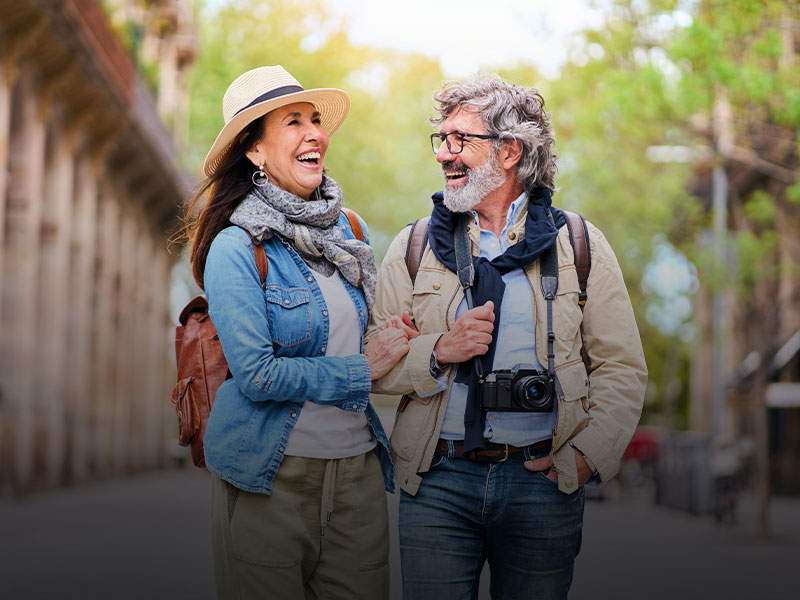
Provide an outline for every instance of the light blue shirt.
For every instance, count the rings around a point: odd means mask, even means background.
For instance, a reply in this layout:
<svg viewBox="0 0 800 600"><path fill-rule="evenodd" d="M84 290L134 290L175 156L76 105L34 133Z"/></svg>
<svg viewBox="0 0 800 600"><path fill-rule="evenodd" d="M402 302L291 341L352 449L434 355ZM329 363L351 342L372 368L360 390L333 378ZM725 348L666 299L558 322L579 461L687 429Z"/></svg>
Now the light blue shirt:
<svg viewBox="0 0 800 600"><path fill-rule="evenodd" d="M533 311L533 299L531 286L522 268L518 268L502 276L505 286L499 323L495 323L498 333L493 369L511 369L515 364L526 363L532 364L539 369L544 369L535 356L535 323ZM532 444L552 437L552 431L556 424L557 410L550 413L487 412L483 437L490 441L520 446ZM464 440L464 414L467 400L468 388L466 384L454 382L451 388L440 437L444 439ZM510 206L506 223L499 240L493 232L480 229L480 255L490 260L502 254L509 246L507 233L525 204L526 195L524 191ZM464 298L457 309L456 318L460 317L468 308ZM477 214L473 212L477 225L479 221Z"/></svg>

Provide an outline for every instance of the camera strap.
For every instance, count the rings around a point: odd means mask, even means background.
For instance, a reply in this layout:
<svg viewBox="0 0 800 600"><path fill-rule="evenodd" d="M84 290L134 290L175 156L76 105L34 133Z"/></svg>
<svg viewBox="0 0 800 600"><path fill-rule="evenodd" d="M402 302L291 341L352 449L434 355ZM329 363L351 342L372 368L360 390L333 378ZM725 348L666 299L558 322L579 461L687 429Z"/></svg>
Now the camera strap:
<svg viewBox="0 0 800 600"><path fill-rule="evenodd" d="M558 394L560 398L564 397L563 391L555 372L554 361L554 344L555 336L553 326L553 317L552 304L557 294L559 281L558 274L557 244L554 244L543 252L540 258L541 274L541 287L543 295L547 303L547 324L548 332L547 336L548 344L548 372L553 380ZM552 212L548 211L549 219L553 222Z"/></svg>
<svg viewBox="0 0 800 600"><path fill-rule="evenodd" d="M454 232L454 246L458 279L461 286L464 291L468 309L474 308L474 303L471 289L474 281L475 272L471 253L467 227L468 221L471 217L470 213L465 213L462 217L457 220L456 226ZM477 356L473 358L475 371L479 380L483 379L483 371L480 357Z"/></svg>

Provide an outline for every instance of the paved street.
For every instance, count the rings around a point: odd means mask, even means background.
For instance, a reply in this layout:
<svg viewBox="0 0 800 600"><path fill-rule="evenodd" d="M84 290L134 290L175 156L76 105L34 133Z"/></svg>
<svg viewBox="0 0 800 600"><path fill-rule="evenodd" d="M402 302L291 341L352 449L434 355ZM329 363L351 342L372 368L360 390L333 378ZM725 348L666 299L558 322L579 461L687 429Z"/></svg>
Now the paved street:
<svg viewBox="0 0 800 600"><path fill-rule="evenodd" d="M33 600L49 598L93 600L164 599L212 600L214 596L210 546L210 479L206 473L191 466L34 495L21 499L0 498L0 598L7 600ZM737 526L719 526L709 517L698 517L650 505L644 493L608 494L616 499L586 501L584 547L578 559L571 600L751 599L767 600L797 597L800 589L800 499L775 498L772 503L774 537L763 542L757 538L752 498L743 498ZM399 600L399 562L394 538L392 550L393 600ZM389 496L392 515L396 514L397 496ZM490 598L484 584L481 599Z"/></svg>

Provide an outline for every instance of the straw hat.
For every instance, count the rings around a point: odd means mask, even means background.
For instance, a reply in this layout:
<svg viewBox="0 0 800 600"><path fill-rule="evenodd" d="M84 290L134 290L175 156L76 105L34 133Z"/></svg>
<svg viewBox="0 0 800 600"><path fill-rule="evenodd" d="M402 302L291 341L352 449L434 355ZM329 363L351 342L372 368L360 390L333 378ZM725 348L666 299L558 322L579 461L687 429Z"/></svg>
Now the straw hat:
<svg viewBox="0 0 800 600"><path fill-rule="evenodd" d="M348 94L341 89L323 88L304 90L297 80L293 77L281 66L264 66L245 72L230 84L223 98L223 115L225 124L204 161L203 171L209 177L214 173L242 130L254 120L279 107L298 102L312 103L321 115L321 125L331 135L341 126L349 111L350 102Z"/></svg>

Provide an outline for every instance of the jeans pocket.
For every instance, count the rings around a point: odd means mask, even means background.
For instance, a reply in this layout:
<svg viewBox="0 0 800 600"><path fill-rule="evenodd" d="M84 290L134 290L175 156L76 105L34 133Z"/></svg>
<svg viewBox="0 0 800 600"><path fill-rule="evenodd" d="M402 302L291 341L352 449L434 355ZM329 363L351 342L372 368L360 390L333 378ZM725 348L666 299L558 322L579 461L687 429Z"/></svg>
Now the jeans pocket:
<svg viewBox="0 0 800 600"><path fill-rule="evenodd" d="M534 474L541 478L548 484L558 490L558 483L550 479L547 475L549 472L549 470L542 471L535 471Z"/></svg>
<svg viewBox="0 0 800 600"><path fill-rule="evenodd" d="M443 456L434 456L432 461L429 467L429 471L437 467L444 465L448 460L447 456L441 455Z"/></svg>

